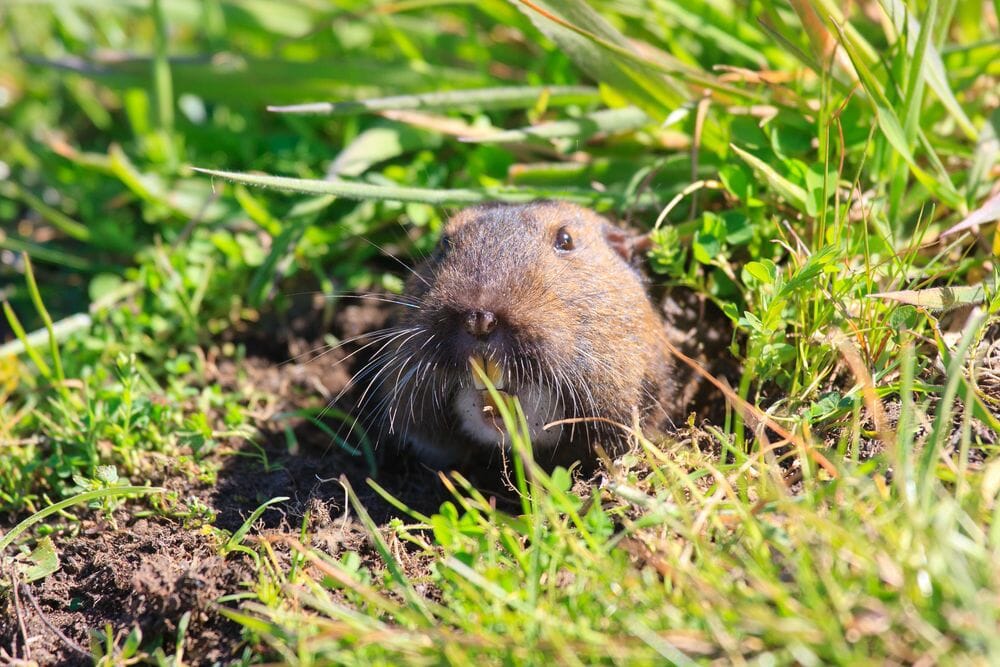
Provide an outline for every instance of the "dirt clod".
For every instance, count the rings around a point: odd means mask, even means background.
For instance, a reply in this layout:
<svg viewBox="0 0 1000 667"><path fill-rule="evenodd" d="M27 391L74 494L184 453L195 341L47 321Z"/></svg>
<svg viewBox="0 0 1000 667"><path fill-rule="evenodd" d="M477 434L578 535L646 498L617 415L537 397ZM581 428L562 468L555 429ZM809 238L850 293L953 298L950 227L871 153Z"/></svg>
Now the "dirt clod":
<svg viewBox="0 0 1000 667"><path fill-rule="evenodd" d="M215 599L233 590L248 573L238 560L225 560L218 556L215 539L195 531L179 530L168 522L142 519L114 528L102 520L85 520L78 535L57 539L62 567L58 572L39 583L22 587L36 601L38 609L21 598L19 605L8 599L6 613L0 616L0 645L10 646L42 665L83 665L92 662L73 646L90 649L93 631L101 631L109 623L119 643L133 627L140 627L145 638L162 637L166 649L174 644L181 615L190 613L185 645L188 656L198 656L201 665L229 659L240 644L240 628L214 611ZM26 628L27 652L17 622L18 616ZM58 636L51 627L58 629L64 637Z"/></svg>
<svg viewBox="0 0 1000 667"><path fill-rule="evenodd" d="M145 481L166 487L181 499L195 498L215 513L214 527L235 532L263 502L282 495L290 499L267 509L247 535L248 542L262 535L296 537L306 516L314 545L335 555L351 549L372 560L362 527L349 514L344 483L349 484L379 525L400 514L364 481L372 474L370 458L340 449L329 435L302 417L288 417L302 410L318 412L345 388L360 358L345 359L352 347L331 350L325 343L319 308L303 308L277 331L264 326L244 332L245 358L225 358L215 349L206 355L208 374L198 382L269 399L253 411L259 435L254 442L235 439L200 461L201 469L218 471L214 482L155 457L150 460ZM237 657L246 645L240 626L218 613L218 598L242 591L256 576L245 556L237 552L221 558L218 537L209 529L186 528L179 521L156 515L134 520L129 510L116 513L117 527L95 515L53 537L61 560L60 570L40 582L22 587L27 595L0 597L0 650L0 665L11 659L30 659L41 665L89 665L92 635L109 625L119 648L134 627L142 630L142 651L173 654L184 615L188 615L183 644L185 663L199 665L224 664ZM435 511L446 495L435 474L416 463L396 458L380 462L375 479L385 488L421 512ZM385 318L385 308L366 303L339 309L334 321L333 332L341 341L379 327ZM14 523L0 526L1 534Z"/></svg>

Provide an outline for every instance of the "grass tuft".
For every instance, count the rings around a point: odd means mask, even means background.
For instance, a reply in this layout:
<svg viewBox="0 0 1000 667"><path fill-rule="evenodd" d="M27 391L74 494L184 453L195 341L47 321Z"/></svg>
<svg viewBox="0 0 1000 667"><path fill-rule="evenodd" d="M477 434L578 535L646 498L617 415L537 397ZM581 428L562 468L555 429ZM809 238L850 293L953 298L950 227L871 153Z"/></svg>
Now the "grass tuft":
<svg viewBox="0 0 1000 667"><path fill-rule="evenodd" d="M1000 297L997 292L1000 49L996 1L894 0L863 4L653 0L319 3L279 0L137 3L36 1L0 5L0 196L0 296L7 326L0 339L0 574L23 585L0 590L0 642L13 660L56 662L87 644L97 664L209 659L296 664L445 663L992 663L998 660L1000 509ZM727 349L731 378L690 371L727 397L717 422L691 417L668 435L623 425L636 447L593 479L537 468L520 407L496 399L512 442L510 487L489 492L455 471L435 479L399 460L380 467L374 435L357 433L349 405L333 404L383 302L404 289L405 269L430 252L455 208L488 200L523 202L540 197L581 202L650 235L646 264L653 293L687 293L706 307L689 334ZM63 592L99 580L60 568L60 553L90 564L126 542L144 555L115 562L106 581L159 582L159 589ZM65 619L56 644L44 618Z"/></svg>

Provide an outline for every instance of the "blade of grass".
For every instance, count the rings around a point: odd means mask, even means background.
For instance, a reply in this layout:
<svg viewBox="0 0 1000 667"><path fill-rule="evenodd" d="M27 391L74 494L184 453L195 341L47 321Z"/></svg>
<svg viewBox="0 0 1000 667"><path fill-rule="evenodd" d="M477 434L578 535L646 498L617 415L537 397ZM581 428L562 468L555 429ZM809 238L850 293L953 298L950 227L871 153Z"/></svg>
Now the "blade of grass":
<svg viewBox="0 0 1000 667"><path fill-rule="evenodd" d="M161 0L152 0L151 9L154 23L152 73L153 85L157 111L156 116L157 126L167 158L167 163L172 166L176 165L177 159L173 138L174 128L174 107L173 84L167 51L168 39L166 22Z"/></svg>
<svg viewBox="0 0 1000 667"><path fill-rule="evenodd" d="M694 96L674 81L682 80L691 86L710 89L739 99L760 100L761 96L754 91L726 84L700 70L672 60L668 64L661 62L667 58L656 53L656 58L637 54L622 36L582 0L570 0L554 3L537 3L530 0L518 0L532 11L527 14L535 24L561 46L580 67L592 77L613 88L658 120L662 120ZM722 129L714 118L709 118L703 127L701 139L704 146L713 152L721 152L726 146ZM572 20L568 20L547 8L553 4L558 4Z"/></svg>
<svg viewBox="0 0 1000 667"><path fill-rule="evenodd" d="M417 593L391 550L386 543L379 529L359 499L346 477L342 475L341 483L347 490L350 503L365 529L372 543L382 558L392 578L399 587L410 608L418 612L424 621L429 624L434 624L433 616L422 597Z"/></svg>
<svg viewBox="0 0 1000 667"><path fill-rule="evenodd" d="M15 354L23 349L36 366L43 377L51 382L52 376L52 371L35 349L34 344L40 343L42 339L47 337L48 333L45 329L34 332L35 340L28 336L22 324L7 301L3 301L2 306L7 321L17 339L0 347L0 357Z"/></svg>
<svg viewBox="0 0 1000 667"><path fill-rule="evenodd" d="M599 133L611 133L633 130L649 125L652 121L646 113L636 107L626 107L618 109L605 109L573 119L547 122L532 126L498 132L483 136L463 137L459 140L468 143L509 143L540 139L574 138L581 141Z"/></svg>
<svg viewBox="0 0 1000 667"><path fill-rule="evenodd" d="M908 164L912 173L924 186L949 207L960 210L964 207L964 200L955 189L950 180L939 181L923 170L916 162L900 121L877 79L864 62L860 47L847 30L837 24L842 43L856 69L863 88L866 92L876 114L876 119L883 136Z"/></svg>
<svg viewBox="0 0 1000 667"><path fill-rule="evenodd" d="M323 195L333 195L351 199L424 203L438 205L471 204L494 200L514 203L531 201L542 198L554 198L601 207L617 203L618 197L580 190L567 190L549 191L537 189L497 188L476 190L470 189L441 189L378 185L368 183L336 180L328 181L243 173L193 167L194 171L234 182L301 193Z"/></svg>
<svg viewBox="0 0 1000 667"><path fill-rule="evenodd" d="M789 181L782 176L771 166L759 158L733 144L729 144L731 149L763 178L782 196L791 204L801 211L806 211L807 192L799 186Z"/></svg>
<svg viewBox="0 0 1000 667"><path fill-rule="evenodd" d="M596 88L581 86L529 86L523 87L483 88L385 97L356 101L307 103L283 106L267 106L269 112L290 114L349 115L395 110L477 111L530 108L544 95L548 106L579 105L593 104L600 101L600 93Z"/></svg>
<svg viewBox="0 0 1000 667"><path fill-rule="evenodd" d="M270 506L289 500L289 497L280 496L272 498L258 506L246 519L231 535L227 541L220 548L220 554L224 557L231 552L238 551L248 554L257 562L259 557L254 551L244 546L242 542L254 524Z"/></svg>
<svg viewBox="0 0 1000 667"><path fill-rule="evenodd" d="M10 251L29 255L40 261L85 273L91 273L96 269L95 265L88 261L68 252L61 251L45 245L28 241L18 238L4 236L0 232L0 249L5 249Z"/></svg>
<svg viewBox="0 0 1000 667"><path fill-rule="evenodd" d="M49 349L53 365L55 378L61 391L65 391L64 383L65 379L59 348L51 317L42 300L29 255L25 254L23 258L25 266L25 275L30 298L48 333Z"/></svg>
<svg viewBox="0 0 1000 667"><path fill-rule="evenodd" d="M906 48L914 63L919 65L916 69L916 74L931 87L935 94L966 136L974 140L979 134L955 96L948 81L947 74L940 54L929 37L933 32L933 20L936 15L937 2L928 3L924 23L929 24L926 29L911 14L902 0L880 0L881 5L892 22L898 35L908 31L908 35L921 35L916 42L907 39Z"/></svg>
<svg viewBox="0 0 1000 667"><path fill-rule="evenodd" d="M801 63L815 72L819 73L825 70L814 56L800 48L787 33L792 32L782 18L781 14L777 12L775 7L768 3L763 9L763 14L757 18L757 22L761 29L775 41L786 52L790 54Z"/></svg>
<svg viewBox="0 0 1000 667"><path fill-rule="evenodd" d="M959 222L941 233L942 237L964 231L983 224L987 224L996 220L1000 220L1000 193L997 193L977 209L964 218Z"/></svg>
<svg viewBox="0 0 1000 667"><path fill-rule="evenodd" d="M916 290L907 290L869 294L867 298L883 299L925 308L935 311L946 311L959 306L981 303L986 299L986 289L984 285L931 288Z"/></svg>
<svg viewBox="0 0 1000 667"><path fill-rule="evenodd" d="M831 64L837 45L825 24L817 13L813 3L808 0L788 0L799 19L800 23L810 42L815 59L824 66Z"/></svg>
<svg viewBox="0 0 1000 667"><path fill-rule="evenodd" d="M919 127L920 114L923 104L926 75L924 74L925 60L934 24L934 17L937 10L937 0L929 0L923 24L920 26L915 45L911 45L914 26L911 22L909 35L906 40L911 57L905 64L909 70L904 91L903 109L905 114L903 129L904 137L908 146L914 145ZM890 198L889 217L894 220L899 218L899 208L906 182L906 166L901 164L892 177L890 185ZM904 7L899 10L906 12Z"/></svg>
<svg viewBox="0 0 1000 667"><path fill-rule="evenodd" d="M221 54L216 57L173 57L168 60L174 88L199 96L208 101L220 101L230 105L254 106L262 103L295 102L307 99L377 95L385 91L414 91L434 89L446 81L450 87L467 89L489 85L493 80L484 75L459 68L430 66L419 68L408 62L381 62L368 57L345 57L299 62ZM49 59L26 56L23 60L31 64L75 73L121 91L131 88L145 88L149 85L150 59L117 56L95 63L72 57Z"/></svg>
<svg viewBox="0 0 1000 667"><path fill-rule="evenodd" d="M0 556L12 544L17 537L33 525L51 515L62 511L69 507L78 504L88 503L94 500L131 494L142 495L157 493L164 493L166 489L155 487L121 486L98 489L81 493L51 505L33 514L19 523L7 533L0 538Z"/></svg>
<svg viewBox="0 0 1000 667"><path fill-rule="evenodd" d="M91 304L87 313L76 313L54 323L53 329L55 333L57 341L64 341L69 337L88 328L93 322L92 314L114 305L138 292L141 288L140 283L124 283L119 287ZM13 341L0 346L0 357L7 355L16 355L31 349L46 340L49 334L48 329L43 327L27 334L24 338ZM23 330L18 320L17 327ZM10 316L15 316L11 309Z"/></svg>
<svg viewBox="0 0 1000 667"><path fill-rule="evenodd" d="M733 17L733 25L720 25L714 22L710 9L710 3L693 3L670 0L657 0L654 4L663 14L693 33L698 35L734 56L745 59L759 69L768 68L767 58L758 48L763 37L753 26ZM632 15L641 20L647 18L649 10L642 4L636 4ZM618 12L626 13L631 6L625 5L615 7ZM728 31L729 27L736 28L733 32Z"/></svg>
<svg viewBox="0 0 1000 667"><path fill-rule="evenodd" d="M984 313L970 319L959 343L954 351L949 350L942 339L937 340L939 350L947 367L945 387L935 411L934 421L920 458L917 474L917 488L921 498L923 511L928 512L933 499L932 493L934 488L932 481L937 459L943 453L949 439L954 401L962 384L963 370L970 349L988 315Z"/></svg>
<svg viewBox="0 0 1000 667"><path fill-rule="evenodd" d="M623 95L655 118L662 118L687 100L688 94L677 82L666 76L664 72L637 67L636 60L643 60L632 48L624 37L591 7L580 0L531 1L521 0L523 10L541 32L551 38L579 67L596 80L617 90Z"/></svg>
<svg viewBox="0 0 1000 667"><path fill-rule="evenodd" d="M18 199L41 216L54 227L68 236L78 241L89 243L92 238L90 230L84 225L71 218L62 212L50 206L17 183L13 182L0 183L0 193L11 199Z"/></svg>

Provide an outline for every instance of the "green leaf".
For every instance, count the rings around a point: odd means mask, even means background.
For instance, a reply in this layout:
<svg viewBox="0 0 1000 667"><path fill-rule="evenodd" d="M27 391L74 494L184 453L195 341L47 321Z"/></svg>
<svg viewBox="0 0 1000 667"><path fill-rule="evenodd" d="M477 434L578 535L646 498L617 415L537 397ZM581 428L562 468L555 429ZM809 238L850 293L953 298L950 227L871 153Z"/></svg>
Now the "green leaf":
<svg viewBox="0 0 1000 667"><path fill-rule="evenodd" d="M948 179L936 179L923 170L917 163L906 139L902 124L885 94L880 83L865 63L859 47L852 35L838 24L837 28L841 37L841 42L859 75L860 81L875 111L877 123L885 138L907 163L914 177L951 208L960 209L964 207L964 200Z"/></svg>
<svg viewBox="0 0 1000 667"><path fill-rule="evenodd" d="M119 478L116 466L112 465L101 465L96 467L95 478L104 484L110 486L117 484L119 480Z"/></svg>
<svg viewBox="0 0 1000 667"><path fill-rule="evenodd" d="M806 204L807 196L805 190L799 186L789 181L768 164L759 158L733 144L729 144L732 150L748 164L764 180L768 183L785 199L796 208L802 211L806 211Z"/></svg>
<svg viewBox="0 0 1000 667"><path fill-rule="evenodd" d="M722 246L718 237L700 230L695 233L692 243L692 250L694 258L701 264L712 264L718 257L722 250Z"/></svg>
<svg viewBox="0 0 1000 667"><path fill-rule="evenodd" d="M121 276L111 273L99 273L92 278L88 286L88 295L91 301L97 301L110 295L121 289L123 282Z"/></svg>
<svg viewBox="0 0 1000 667"><path fill-rule="evenodd" d="M834 413L842 408L842 404L843 398L840 393L836 391L832 391L825 394L811 404L806 413L809 418L814 420L824 418ZM847 405L851 404L848 400Z"/></svg>
<svg viewBox="0 0 1000 667"><path fill-rule="evenodd" d="M618 109L606 109L591 113L577 118L543 123L533 126L499 132L490 135L464 138L461 140L470 143L499 143L520 142L532 139L572 138L582 140L599 133L621 132L641 128L653 122L646 113L636 107L626 107Z"/></svg>
<svg viewBox="0 0 1000 667"><path fill-rule="evenodd" d="M756 196L757 190L757 183L750 168L745 164L734 162L729 162L719 168L719 178L728 192L748 206L758 207L765 203Z"/></svg>
<svg viewBox="0 0 1000 667"><path fill-rule="evenodd" d="M744 311L742 321L746 325L755 331L761 333L770 333L770 331L758 317L749 311Z"/></svg>
<svg viewBox="0 0 1000 667"><path fill-rule="evenodd" d="M345 176L359 176L375 164L423 148L432 148L440 145L440 137L402 124L387 125L371 127L360 134L337 156L327 171L327 178Z"/></svg>
<svg viewBox="0 0 1000 667"><path fill-rule="evenodd" d="M42 579L56 572L60 566L58 555L54 544L50 538L47 536L40 539L35 547L27 557L27 562L17 562L16 567L18 571L18 580L23 583L28 583Z"/></svg>
<svg viewBox="0 0 1000 667"><path fill-rule="evenodd" d="M761 284L766 285L771 284L774 280L777 273L776 267L772 261L766 259L761 261L752 261L747 263L744 268L745 271Z"/></svg>
<svg viewBox="0 0 1000 667"><path fill-rule="evenodd" d="M599 207L616 202L616 198L596 192L580 190L570 191L548 191L533 189L505 188L481 189L438 189L376 184L338 180L317 180L224 171L191 167L197 172L239 183L309 194L338 196L350 199L388 201L414 202L438 205L471 204L495 200L509 202L528 202L542 198L556 198Z"/></svg>
<svg viewBox="0 0 1000 667"><path fill-rule="evenodd" d="M828 245L811 254L806 261L781 288L778 295L779 298L784 298L789 296L797 290L805 286L815 287L811 284L821 274L827 266L837 258L840 248L834 245Z"/></svg>
<svg viewBox="0 0 1000 667"><path fill-rule="evenodd" d="M739 308L734 302L723 302L722 307L723 313L734 323L738 322L740 318L740 313Z"/></svg>
<svg viewBox="0 0 1000 667"><path fill-rule="evenodd" d="M270 112L292 114L351 115L394 110L449 111L461 111L470 112L492 110L532 108L543 98L547 107L577 104L582 105L593 104L600 101L600 93L596 88L583 86L528 86L524 87L481 88L385 97L356 101L326 102L267 107Z"/></svg>
<svg viewBox="0 0 1000 667"><path fill-rule="evenodd" d="M828 199L836 190L837 176L835 172L831 170L824 175L822 164L812 164L803 173L808 197L806 202L808 213L814 216L818 216L825 206Z"/></svg>

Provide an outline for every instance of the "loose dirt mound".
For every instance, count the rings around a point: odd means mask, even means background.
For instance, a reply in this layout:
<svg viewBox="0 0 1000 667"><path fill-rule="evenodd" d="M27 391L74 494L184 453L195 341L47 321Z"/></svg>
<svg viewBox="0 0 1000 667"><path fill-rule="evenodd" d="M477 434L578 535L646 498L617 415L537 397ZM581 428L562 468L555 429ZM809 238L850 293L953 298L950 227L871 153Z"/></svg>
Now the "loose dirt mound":
<svg viewBox="0 0 1000 667"><path fill-rule="evenodd" d="M372 475L371 459L338 446L334 438L302 416L304 412L316 413L347 387L352 373L367 362L364 351L351 357L361 342L330 350L321 344L323 331L332 330L342 341L383 327L387 318L385 305L370 302L341 308L329 328L321 320L322 301L304 301L289 311L291 315L233 333L232 341L245 345L246 355L238 362L215 350L206 355L208 374L199 382L268 397L253 414L260 435L255 442L234 439L202 461L202 468L217 471L214 480L178 469L175 462L154 459L145 478L176 493L178 498L201 503L216 514L212 525L230 532L239 528L259 505L281 495L290 499L266 510L248 537L298 536L307 515L312 543L336 555L350 549L375 568L378 561L347 504L346 487L349 483L372 518L381 525L400 514L365 481ZM17 596L0 603L0 663L11 657L31 659L42 665L89 665L91 632L112 625L120 645L131 628L139 627L145 639L143 650L173 653L183 616L189 614L183 645L185 661L194 664L224 663L240 656L246 647L240 628L218 612L217 599L240 591L256 576L246 556L237 552L221 558L218 533L156 514L136 520L134 508L116 513L117 527L98 517L85 520L74 535L54 535L63 565L60 570L40 583L20 587ZM697 300L674 295L663 302L672 324L671 338L691 356L706 364L716 375L736 380L739 370L725 351L731 335L723 316ZM397 498L419 512L431 513L449 496L435 474L407 456L380 456L375 480ZM979 350L976 382L986 395L1000 401L1000 325L995 325ZM681 366L682 382L689 385L693 411L713 422L722 419L724 400ZM513 500L494 476L473 480L504 504ZM402 564L416 577L424 573L419 558ZM349 412L353 398L349 389L340 407ZM328 418L326 424L335 431L340 423Z"/></svg>
<svg viewBox="0 0 1000 667"><path fill-rule="evenodd" d="M261 503L282 495L289 499L266 510L249 536L298 536L307 515L312 542L336 554L351 549L372 565L378 565L361 528L349 512L345 484L349 484L375 522L382 525L400 514L365 481L372 475L371 459L337 445L335 439L302 415L315 414L347 388L339 407L348 413L357 397L348 386L353 373L368 361L361 341L333 350L323 344L323 332L332 331L342 341L385 327L388 311L384 304L366 301L341 307L333 323L322 322L323 300L307 297L292 306L287 316L268 318L260 324L230 333L230 342L244 345L246 353L238 362L215 348L206 353L207 376L194 382L267 398L252 409L259 435L255 442L234 439L199 463L199 468L217 471L215 479L207 479L194 469L179 469L176 461L152 458L145 478L174 492L189 504L200 503L216 514L213 526L234 532ZM63 563L60 570L40 583L22 587L0 612L0 644L8 655L54 665L89 664L91 633L110 623L120 646L130 629L140 627L145 639L143 650L173 653L182 616L191 613L183 641L184 659L194 665L226 662L239 656L246 646L239 627L218 612L216 599L241 590L241 584L256 577L245 555L238 552L219 557L221 538L209 528L193 527L157 514L135 521L134 508L117 512L117 527L97 518L84 521L77 534L54 536ZM674 326L670 336L692 356L718 370L733 370L713 362L723 359L730 335L721 313L706 313L706 304L691 298L668 297L662 303ZM434 512L448 496L436 473L406 456L382 455L374 476L379 484L410 507L424 513ZM494 473L464 472L502 507L515 501ZM703 417L723 408L722 396L701 392L695 407ZM684 367L677 369L694 398L698 382ZM414 576L424 574L420 560L403 561ZM328 417L324 422L334 431L343 424Z"/></svg>
<svg viewBox="0 0 1000 667"><path fill-rule="evenodd" d="M244 643L239 626L217 613L215 599L241 590L240 584L255 576L242 554L218 557L220 542L210 530L185 527L180 522L156 515L134 521L128 511L117 513L117 528L100 519L85 520L76 535L54 536L63 566L41 583L20 587L18 596L0 602L0 664L12 657L33 660L42 665L90 665L90 633L111 623L121 644L126 634L137 625L147 640L142 648L151 651L160 645L168 655L173 652L182 615L191 612L184 640L184 660L195 665L225 662L238 656ZM146 478L186 499L196 499L217 514L213 525L233 532L261 504L280 495L290 499L266 511L253 532L299 534L303 517L308 510L312 536L334 553L349 549L367 554L363 531L347 512L344 479L379 525L400 514L365 482L372 472L366 459L337 447L330 436L301 417L281 417L306 409L316 411L344 389L363 355L343 361L352 347L329 352L321 343L319 310L307 307L294 310L292 317L242 333L247 355L240 363L211 354L207 357L209 372L203 383L250 390L274 399L255 417L260 434L257 442L232 441L202 462L202 468L218 470L214 483L177 469L171 462L153 461ZM388 456L379 463L376 480L392 494L420 512L434 511L447 496L435 473L408 459ZM385 320L385 308L367 305L343 307L332 328L343 340L380 327Z"/></svg>
<svg viewBox="0 0 1000 667"><path fill-rule="evenodd" d="M58 540L62 568L39 584L19 587L18 605L13 601L0 623L0 645L9 646L8 652L44 665L90 665L90 629L100 630L110 623L120 641L133 626L141 627L146 638L161 636L168 649L172 647L182 614L190 613L185 645L189 656L199 656L198 662L209 663L231 659L239 638L239 628L213 610L216 598L235 590L248 573L237 561L223 561L212 538L195 531L180 530L172 524L141 519L116 530L103 521L86 520L78 536Z"/></svg>

